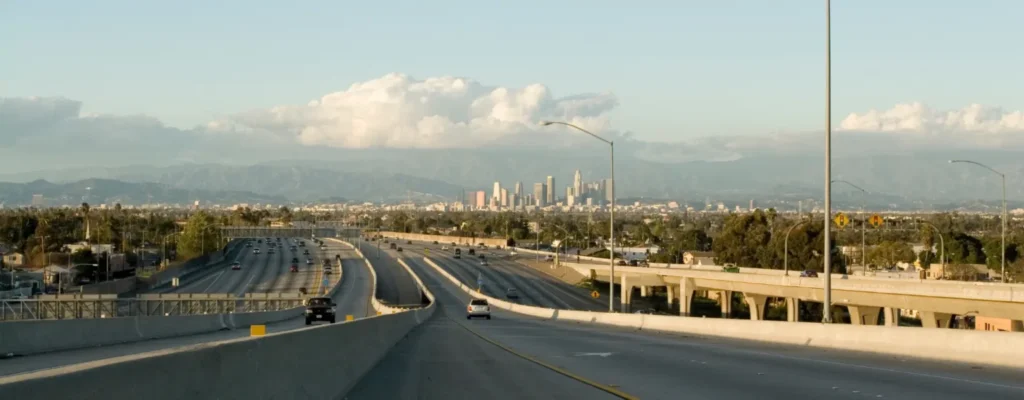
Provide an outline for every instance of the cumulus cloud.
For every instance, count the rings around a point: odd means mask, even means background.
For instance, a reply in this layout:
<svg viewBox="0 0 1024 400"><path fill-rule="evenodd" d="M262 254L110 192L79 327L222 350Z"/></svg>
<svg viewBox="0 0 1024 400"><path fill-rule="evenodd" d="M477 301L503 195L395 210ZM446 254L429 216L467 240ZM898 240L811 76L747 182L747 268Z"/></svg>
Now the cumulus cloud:
<svg viewBox="0 0 1024 400"><path fill-rule="evenodd" d="M839 129L849 131L923 133L928 134L971 134L978 135L989 134L993 135L1019 133L1024 133L1024 111L1006 111L997 107L987 107L977 104L972 104L958 110L948 110L944 111L932 109L918 102L897 105L890 109L881 111L873 110L863 113L852 113L842 120Z"/></svg>
<svg viewBox="0 0 1024 400"><path fill-rule="evenodd" d="M395 148L453 148L505 144L537 140L563 142L566 135L538 125L541 120L554 119L571 122L590 130L610 134L608 113L618 105L618 99L612 94L590 94L556 98L545 85L531 84L521 88L489 86L470 79L448 76L418 80L407 75L398 73L351 85L348 89L328 94L305 105L282 106L246 112L207 124L206 128L214 132L228 132L284 138L309 146L326 146L344 148L390 147Z"/></svg>

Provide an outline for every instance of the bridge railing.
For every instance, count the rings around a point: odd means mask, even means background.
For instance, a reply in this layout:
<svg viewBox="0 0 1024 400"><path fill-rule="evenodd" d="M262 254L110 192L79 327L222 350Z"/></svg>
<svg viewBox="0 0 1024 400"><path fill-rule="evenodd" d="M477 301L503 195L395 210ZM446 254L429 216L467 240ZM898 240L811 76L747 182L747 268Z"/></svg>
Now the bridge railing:
<svg viewBox="0 0 1024 400"><path fill-rule="evenodd" d="M115 296L111 297L6 300L0 301L0 321L88 319L145 316L177 316L277 311L290 309L304 306L305 298L298 294L249 294L244 297L236 297L226 294L210 294L203 297L157 297L175 295L148 295L138 298L119 299Z"/></svg>

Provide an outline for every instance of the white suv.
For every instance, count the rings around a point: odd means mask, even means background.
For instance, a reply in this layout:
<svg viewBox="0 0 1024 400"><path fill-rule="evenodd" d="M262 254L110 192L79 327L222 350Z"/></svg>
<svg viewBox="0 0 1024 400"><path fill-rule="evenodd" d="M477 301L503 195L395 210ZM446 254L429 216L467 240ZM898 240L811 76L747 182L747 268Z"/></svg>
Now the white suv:
<svg viewBox="0 0 1024 400"><path fill-rule="evenodd" d="M467 319L471 319L474 317L484 317L489 320L491 319L489 305L487 299L472 299L467 307Z"/></svg>

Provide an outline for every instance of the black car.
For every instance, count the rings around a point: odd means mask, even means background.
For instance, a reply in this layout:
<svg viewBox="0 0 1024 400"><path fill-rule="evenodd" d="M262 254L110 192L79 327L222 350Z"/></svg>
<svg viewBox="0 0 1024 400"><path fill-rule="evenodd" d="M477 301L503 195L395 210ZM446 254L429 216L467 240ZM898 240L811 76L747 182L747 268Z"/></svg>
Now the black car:
<svg viewBox="0 0 1024 400"><path fill-rule="evenodd" d="M331 298L327 297L316 297L308 299L305 314L305 324L310 325L315 321L325 321L333 324L335 321L335 304Z"/></svg>
<svg viewBox="0 0 1024 400"><path fill-rule="evenodd" d="M397 252L401 252L403 251L402 247L397 247L396 250Z"/></svg>
<svg viewBox="0 0 1024 400"><path fill-rule="evenodd" d="M476 253L474 249L470 248L468 251L468 254L471 255L475 255Z"/></svg>
<svg viewBox="0 0 1024 400"><path fill-rule="evenodd" d="M390 249L396 249L397 247L396 243L390 243Z"/></svg>

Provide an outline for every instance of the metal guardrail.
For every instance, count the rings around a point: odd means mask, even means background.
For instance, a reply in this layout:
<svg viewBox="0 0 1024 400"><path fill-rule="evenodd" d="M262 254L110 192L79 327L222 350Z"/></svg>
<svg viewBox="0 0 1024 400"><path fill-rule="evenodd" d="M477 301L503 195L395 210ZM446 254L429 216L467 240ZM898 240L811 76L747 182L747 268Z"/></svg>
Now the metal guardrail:
<svg viewBox="0 0 1024 400"><path fill-rule="evenodd" d="M82 319L145 316L177 316L274 311L284 310L304 306L305 297L295 294L248 294L244 297L234 297L226 294L196 295L182 294L180 295L149 295L139 298L119 299L115 297L70 298L48 299L4 300L0 302L0 321Z"/></svg>

